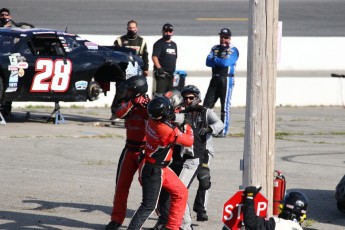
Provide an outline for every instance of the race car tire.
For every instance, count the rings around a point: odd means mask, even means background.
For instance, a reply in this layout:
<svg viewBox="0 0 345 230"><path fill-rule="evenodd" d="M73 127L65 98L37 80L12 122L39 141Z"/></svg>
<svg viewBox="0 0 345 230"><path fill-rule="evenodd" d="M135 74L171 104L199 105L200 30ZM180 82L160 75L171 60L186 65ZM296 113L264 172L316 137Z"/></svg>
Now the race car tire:
<svg viewBox="0 0 345 230"><path fill-rule="evenodd" d="M91 81L89 84L87 94L88 92L88 99L91 101L97 100L99 96L99 95L102 91L102 88L101 88L99 83L95 81Z"/></svg>

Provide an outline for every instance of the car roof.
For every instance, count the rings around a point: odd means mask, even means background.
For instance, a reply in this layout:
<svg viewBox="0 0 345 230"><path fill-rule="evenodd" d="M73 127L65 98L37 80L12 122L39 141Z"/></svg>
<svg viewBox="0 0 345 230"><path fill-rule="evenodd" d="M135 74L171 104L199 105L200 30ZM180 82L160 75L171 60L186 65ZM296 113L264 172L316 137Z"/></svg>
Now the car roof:
<svg viewBox="0 0 345 230"><path fill-rule="evenodd" d="M5 27L1 28L0 29L0 34L5 33L13 35L20 35L27 34L25 35L40 34L53 34L64 35L77 36L74 34L72 34L57 30L44 28L31 28L25 29L18 27L11 27L3 28Z"/></svg>

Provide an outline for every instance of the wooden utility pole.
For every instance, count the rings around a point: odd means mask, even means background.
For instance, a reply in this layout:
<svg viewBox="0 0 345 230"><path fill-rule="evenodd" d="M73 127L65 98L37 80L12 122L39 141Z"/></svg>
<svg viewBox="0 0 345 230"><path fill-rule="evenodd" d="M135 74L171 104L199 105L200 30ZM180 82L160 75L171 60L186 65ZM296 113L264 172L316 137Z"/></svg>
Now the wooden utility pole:
<svg viewBox="0 0 345 230"><path fill-rule="evenodd" d="M273 192L274 157L275 153L275 110L277 50L278 20L278 12L279 0L249 0L249 22L248 45L247 68L247 82L245 132L243 162L243 187L251 185L259 187L262 186L262 193L266 196L269 201L268 208L268 214L272 216Z"/></svg>

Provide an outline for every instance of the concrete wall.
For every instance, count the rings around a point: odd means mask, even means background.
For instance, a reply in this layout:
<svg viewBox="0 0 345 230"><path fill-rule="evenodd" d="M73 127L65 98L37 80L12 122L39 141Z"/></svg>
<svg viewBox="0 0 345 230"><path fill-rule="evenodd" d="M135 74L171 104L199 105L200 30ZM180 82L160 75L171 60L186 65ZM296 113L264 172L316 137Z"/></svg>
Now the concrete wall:
<svg viewBox="0 0 345 230"><path fill-rule="evenodd" d="M345 87L342 79L334 78L330 78L330 73L338 71L341 74L345 74L345 62L343 56L345 53L345 37L283 37L280 46L278 71L289 71L289 73L279 75L277 79L276 104L284 106L338 106L342 105L345 98ZM188 72L197 71L202 73L186 77L186 84L193 84L199 87L203 95L205 95L209 82L210 69L205 66L205 59L212 46L219 42L217 36L205 37L179 36L175 36L174 39L178 45L178 58L177 69L184 70ZM235 82L235 86L232 102L233 106L245 106L246 102L246 78L237 76ZM246 71L247 63L247 37L232 37L232 43L236 45L240 52L240 56L237 67L237 71ZM115 88L113 84L107 97L101 96L99 100L93 102L79 103L61 103L62 106L67 106L76 105L88 107L97 107L110 106L115 92ZM91 41L102 45L112 45L117 36L91 35L81 35ZM28 105L52 105L52 103L24 102L18 102L13 104L14 107L22 107ZM147 36L148 49L151 56L153 43L160 37L156 36ZM314 77L314 73L322 72L326 74ZM152 79L150 76L148 79L151 93ZM310 72L310 76L304 74L298 75L302 71ZM152 70L152 61L150 60L150 69Z"/></svg>
<svg viewBox="0 0 345 230"><path fill-rule="evenodd" d="M306 70L310 71L325 70L345 70L345 62L343 56L345 53L345 37L282 37L280 47L280 58L278 66L278 71L283 70ZM213 45L219 44L219 36L200 37L194 36L174 36L173 39L178 45L178 57L177 68L188 71L206 71L210 69L205 66L205 60ZM237 67L237 71L244 71L247 67L247 37L233 37L231 41L239 50L240 54ZM81 35L92 41L101 45L112 45L117 36L89 35ZM151 55L154 42L161 37L156 36L144 36L147 41L149 54ZM151 61L150 66L153 66Z"/></svg>

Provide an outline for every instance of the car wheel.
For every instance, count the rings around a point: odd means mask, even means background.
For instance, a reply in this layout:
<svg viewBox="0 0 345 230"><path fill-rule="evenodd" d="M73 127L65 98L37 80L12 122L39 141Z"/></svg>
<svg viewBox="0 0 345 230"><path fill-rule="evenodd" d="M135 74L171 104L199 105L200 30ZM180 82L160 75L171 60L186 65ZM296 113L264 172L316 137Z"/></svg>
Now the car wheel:
<svg viewBox="0 0 345 230"><path fill-rule="evenodd" d="M99 83L95 81L91 81L89 84L87 94L88 92L88 99L91 101L97 100L99 96L99 95L102 91L102 89L99 84Z"/></svg>

